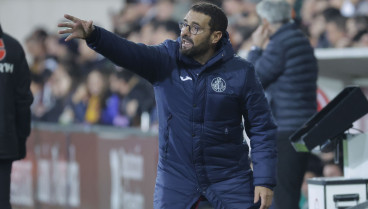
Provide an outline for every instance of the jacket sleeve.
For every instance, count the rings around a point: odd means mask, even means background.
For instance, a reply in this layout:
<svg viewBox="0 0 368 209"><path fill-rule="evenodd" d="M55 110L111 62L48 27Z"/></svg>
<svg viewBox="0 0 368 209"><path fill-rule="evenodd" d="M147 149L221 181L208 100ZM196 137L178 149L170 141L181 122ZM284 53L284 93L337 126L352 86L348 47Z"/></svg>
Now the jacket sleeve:
<svg viewBox="0 0 368 209"><path fill-rule="evenodd" d="M264 51L259 49L251 50L248 55L247 60L252 63L255 67L256 72L262 84L265 89L281 75L284 69L284 60L285 62L283 47L278 45L274 42L270 42L266 49Z"/></svg>
<svg viewBox="0 0 368 209"><path fill-rule="evenodd" d="M256 186L264 186L272 189L276 184L276 168L277 156L276 137L277 127L275 123L269 106L264 94L262 86L258 78L255 74L253 66L249 65L245 80L243 103L243 112L245 131L250 139L251 151L251 157L253 166L254 184Z"/></svg>
<svg viewBox="0 0 368 209"><path fill-rule="evenodd" d="M17 63L18 67L16 69L16 80L15 78L16 83L15 94L16 118L17 134L19 142L18 141L19 157L20 159L25 157L26 153L26 147L25 145L27 137L30 135L31 127L31 112L30 107L33 101L33 97L30 88L30 72L25 56L24 51L19 44L20 51L18 59L20 63Z"/></svg>
<svg viewBox="0 0 368 209"><path fill-rule="evenodd" d="M101 54L107 58L117 65L125 68L141 76L146 79L152 83L153 83L159 79L161 71L168 68L164 66L167 65L169 61L168 51L164 44L157 45L153 46L148 46L144 44L139 44L129 41L114 34L102 28L95 26L95 29L92 33L86 40L88 46L97 52Z"/></svg>

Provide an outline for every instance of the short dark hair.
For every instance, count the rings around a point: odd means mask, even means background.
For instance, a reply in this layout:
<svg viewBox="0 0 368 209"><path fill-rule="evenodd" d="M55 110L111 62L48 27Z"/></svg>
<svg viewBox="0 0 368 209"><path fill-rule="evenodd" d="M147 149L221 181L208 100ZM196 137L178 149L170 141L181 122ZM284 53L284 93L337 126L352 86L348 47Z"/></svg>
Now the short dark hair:
<svg viewBox="0 0 368 209"><path fill-rule="evenodd" d="M327 22L328 22L336 18L337 17L338 17L342 16L340 10L332 7L329 7L322 11L322 14L326 21Z"/></svg>
<svg viewBox="0 0 368 209"><path fill-rule="evenodd" d="M335 16L327 21L327 23L331 23L335 24L337 28L341 31L346 32L346 24L347 18L341 15L337 16Z"/></svg>
<svg viewBox="0 0 368 209"><path fill-rule="evenodd" d="M223 10L219 7L211 3L205 2L200 2L193 5L192 6L190 10L204 14L210 16L210 20L209 25L212 31L221 31L224 37L228 24L228 20Z"/></svg>

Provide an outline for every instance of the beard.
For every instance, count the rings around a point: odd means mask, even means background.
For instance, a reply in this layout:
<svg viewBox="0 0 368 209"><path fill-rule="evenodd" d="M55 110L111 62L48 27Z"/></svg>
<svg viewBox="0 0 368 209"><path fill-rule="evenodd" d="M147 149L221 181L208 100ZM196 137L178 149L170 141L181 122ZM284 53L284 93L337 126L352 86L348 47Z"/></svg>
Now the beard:
<svg viewBox="0 0 368 209"><path fill-rule="evenodd" d="M183 40L192 44L192 45L190 48L186 49L185 47L184 49L182 43L179 50L182 54L192 58L203 55L204 54L209 50L210 50L211 45L210 42L210 36L206 37L204 41L195 46L192 40L188 37L184 36L185 37L181 37L183 43Z"/></svg>

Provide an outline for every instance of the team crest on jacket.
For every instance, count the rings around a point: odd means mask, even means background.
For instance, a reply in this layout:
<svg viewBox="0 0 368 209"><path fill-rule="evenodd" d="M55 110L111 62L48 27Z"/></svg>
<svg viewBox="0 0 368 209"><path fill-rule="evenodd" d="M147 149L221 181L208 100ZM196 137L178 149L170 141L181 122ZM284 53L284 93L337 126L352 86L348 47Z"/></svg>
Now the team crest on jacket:
<svg viewBox="0 0 368 209"><path fill-rule="evenodd" d="M6 54L5 45L3 39L0 38L0 61L4 59Z"/></svg>
<svg viewBox="0 0 368 209"><path fill-rule="evenodd" d="M216 92L224 92L226 88L226 82L222 79L223 78L217 77L212 80L211 85L212 89Z"/></svg>

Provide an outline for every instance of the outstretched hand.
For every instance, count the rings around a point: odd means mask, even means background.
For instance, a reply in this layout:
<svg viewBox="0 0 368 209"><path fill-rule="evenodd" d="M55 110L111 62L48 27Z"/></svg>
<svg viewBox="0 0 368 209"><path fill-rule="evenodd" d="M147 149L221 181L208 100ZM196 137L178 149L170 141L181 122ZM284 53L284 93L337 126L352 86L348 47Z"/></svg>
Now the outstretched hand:
<svg viewBox="0 0 368 209"><path fill-rule="evenodd" d="M73 16L66 14L65 13L64 17L72 22L66 22L60 23L59 22L58 27L64 27L67 29L61 30L60 29L59 34L69 34L65 40L66 41L68 41L77 38L81 39L85 39L91 34L94 29L93 23L90 19L90 21L82 20Z"/></svg>
<svg viewBox="0 0 368 209"><path fill-rule="evenodd" d="M260 186L256 186L255 189L254 203L256 203L260 200L261 200L261 204L260 209L268 209L271 205L273 197L273 192L271 189L264 187Z"/></svg>

